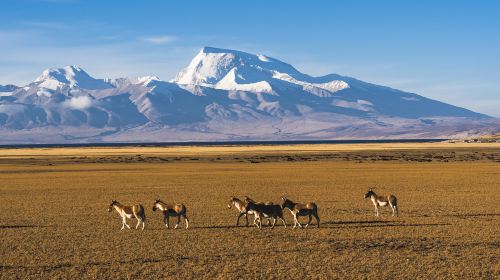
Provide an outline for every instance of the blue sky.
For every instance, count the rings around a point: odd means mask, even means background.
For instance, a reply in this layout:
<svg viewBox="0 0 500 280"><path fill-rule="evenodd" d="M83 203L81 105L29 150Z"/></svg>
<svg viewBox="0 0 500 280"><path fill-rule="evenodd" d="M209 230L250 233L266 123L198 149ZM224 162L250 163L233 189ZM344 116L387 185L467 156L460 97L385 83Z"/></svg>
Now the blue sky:
<svg viewBox="0 0 500 280"><path fill-rule="evenodd" d="M303 72L314 75L336 73L412 92L484 113L500 117L500 1L277 1L191 1L35 0L0 0L0 84L12 83L23 85L35 79L45 68L77 64L95 77L108 77L156 75L165 80L173 78L204 45L265 54L288 62Z"/></svg>

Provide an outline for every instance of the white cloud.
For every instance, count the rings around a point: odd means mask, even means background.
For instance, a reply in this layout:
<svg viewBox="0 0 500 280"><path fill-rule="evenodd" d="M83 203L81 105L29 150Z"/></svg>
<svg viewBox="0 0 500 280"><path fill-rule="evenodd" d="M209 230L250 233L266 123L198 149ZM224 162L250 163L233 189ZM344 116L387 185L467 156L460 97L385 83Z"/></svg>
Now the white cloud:
<svg viewBox="0 0 500 280"><path fill-rule="evenodd" d="M66 101L66 105L74 109L82 110L87 108L91 106L92 104L92 99L88 96L77 96L79 97L74 97L72 98L68 101Z"/></svg>
<svg viewBox="0 0 500 280"><path fill-rule="evenodd" d="M373 107L372 109L373 104L371 102L364 100L357 100L356 102L352 102L344 100L339 100L335 99L337 100L333 100L332 105L334 106L354 109L367 112L369 111L373 111Z"/></svg>
<svg viewBox="0 0 500 280"><path fill-rule="evenodd" d="M166 44L171 43L178 40L178 38L174 36L170 36L162 35L161 36L157 36L145 37L141 38L141 40L152 44Z"/></svg>

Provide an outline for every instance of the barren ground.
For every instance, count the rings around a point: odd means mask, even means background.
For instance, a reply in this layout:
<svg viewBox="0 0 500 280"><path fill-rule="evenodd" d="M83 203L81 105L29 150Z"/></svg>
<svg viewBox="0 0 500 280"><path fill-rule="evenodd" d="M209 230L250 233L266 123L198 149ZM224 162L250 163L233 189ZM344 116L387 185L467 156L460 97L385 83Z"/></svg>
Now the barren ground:
<svg viewBox="0 0 500 280"><path fill-rule="evenodd" d="M170 278L175 276L183 278L362 278L431 279L440 278L476 279L498 279L500 275L500 146L493 144L387 144L255 146L150 148L145 147L103 148L0 149L0 226L0 278ZM226 207L231 195L242 197L247 194L256 200L279 202L280 196L285 195L298 202L316 201L322 221L321 228L311 227L306 229L235 227L237 212ZM186 203L191 224L190 229L167 230L161 222L161 214L151 211L153 200L158 197L165 201ZM121 222L117 213L105 211L113 198L125 204L142 203L146 209L146 230L120 230ZM401 214L399 218L391 217L386 207L381 212L381 217L374 217L373 206L363 195L371 185L380 194L394 193L398 198ZM293 222L289 212L285 216L289 225Z"/></svg>

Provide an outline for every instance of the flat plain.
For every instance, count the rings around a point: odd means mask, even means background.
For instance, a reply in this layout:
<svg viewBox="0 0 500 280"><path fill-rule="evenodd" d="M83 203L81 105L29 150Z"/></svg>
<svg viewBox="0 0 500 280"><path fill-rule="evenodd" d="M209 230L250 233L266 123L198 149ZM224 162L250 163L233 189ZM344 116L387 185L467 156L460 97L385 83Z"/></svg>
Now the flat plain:
<svg viewBox="0 0 500 280"><path fill-rule="evenodd" d="M500 144L406 143L382 144L183 147L31 148L0 149L0 279L88 278L92 279L207 278L376 279L496 279L500 278ZM240 197L247 195L257 200L279 202L283 194L297 202L317 202L322 223L320 228L295 229L278 226L274 229L236 226L237 211L228 208L229 198L234 195ZM120 230L121 222L117 212L107 213L107 208L113 198L126 204L141 203L146 207L146 230ZM168 202L182 202L187 206L190 229L168 229L161 223L161 214L151 210L156 197ZM378 194L395 194L399 199L400 217L391 217L389 209L382 208L381 217L375 217L372 203L362 196L372 186ZM285 211L288 226L293 222L290 213Z"/></svg>

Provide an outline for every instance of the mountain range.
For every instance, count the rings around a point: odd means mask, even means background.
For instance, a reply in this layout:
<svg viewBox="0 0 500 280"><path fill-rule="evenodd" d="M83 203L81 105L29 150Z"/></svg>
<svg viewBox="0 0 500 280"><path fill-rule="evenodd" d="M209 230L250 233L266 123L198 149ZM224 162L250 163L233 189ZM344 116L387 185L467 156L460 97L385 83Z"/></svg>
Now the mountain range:
<svg viewBox="0 0 500 280"><path fill-rule="evenodd" d="M134 78L100 79L94 78L78 66L47 69L31 83L22 87L12 85L0 86L0 144L54 143L208 141L364 139L445 138L456 138L500 132L500 120L492 117L431 99L415 94L335 74L315 77L302 73L291 65L265 55L255 55L239 51L205 47L193 59L172 81L164 81L154 76Z"/></svg>

